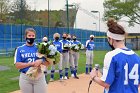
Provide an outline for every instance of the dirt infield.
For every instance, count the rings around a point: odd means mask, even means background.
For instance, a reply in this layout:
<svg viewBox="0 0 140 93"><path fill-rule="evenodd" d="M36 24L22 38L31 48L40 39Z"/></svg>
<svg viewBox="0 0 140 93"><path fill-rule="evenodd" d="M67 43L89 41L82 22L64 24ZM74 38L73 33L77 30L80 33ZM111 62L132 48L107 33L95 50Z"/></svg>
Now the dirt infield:
<svg viewBox="0 0 140 93"><path fill-rule="evenodd" d="M51 82L49 83L47 88L48 92L46 93L88 93L88 87L90 76L88 75L83 74L79 75L79 77L81 79L76 80L78 79L71 78L67 80L63 80L61 83L59 80L54 82ZM89 93L103 93L103 87L102 87L97 84L93 82L91 86L90 91ZM13 93L21 93L19 89L18 91L10 92Z"/></svg>

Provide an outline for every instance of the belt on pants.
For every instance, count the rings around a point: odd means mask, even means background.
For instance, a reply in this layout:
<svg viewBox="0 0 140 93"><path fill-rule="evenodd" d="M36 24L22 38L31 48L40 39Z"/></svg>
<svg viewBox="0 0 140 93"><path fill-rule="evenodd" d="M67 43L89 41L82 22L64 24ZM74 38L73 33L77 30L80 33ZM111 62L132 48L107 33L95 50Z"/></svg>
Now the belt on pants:
<svg viewBox="0 0 140 93"><path fill-rule="evenodd" d="M68 53L68 50L63 50L62 53Z"/></svg>

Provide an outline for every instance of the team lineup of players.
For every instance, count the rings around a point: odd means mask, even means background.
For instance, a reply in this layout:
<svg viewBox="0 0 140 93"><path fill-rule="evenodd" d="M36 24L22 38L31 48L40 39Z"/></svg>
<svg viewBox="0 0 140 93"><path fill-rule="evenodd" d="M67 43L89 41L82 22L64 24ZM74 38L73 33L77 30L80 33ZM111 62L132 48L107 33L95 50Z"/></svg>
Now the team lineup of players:
<svg viewBox="0 0 140 93"><path fill-rule="evenodd" d="M60 58L60 62L56 65L58 65L60 80L65 80L69 79L68 73L70 68L71 76L72 77L76 79L80 79L79 78L77 75L78 65L79 55L79 51L74 51L68 48L64 48L65 44L66 45L72 46L70 45L75 44L77 45L82 43L76 39L78 38L74 35L70 36L72 35L65 33L62 34L62 40L60 40L60 35L59 33L55 33L53 36L53 43L56 47L57 49L61 54ZM85 44L86 52L86 68L85 73L88 74L89 74L89 71L90 73L92 69L93 59L94 42L93 39L94 39L94 35L90 35L90 39L86 41L86 46ZM50 81L54 81L55 65L51 66L51 72ZM42 41L44 42L48 42L48 39L46 35L45 37L43 37Z"/></svg>

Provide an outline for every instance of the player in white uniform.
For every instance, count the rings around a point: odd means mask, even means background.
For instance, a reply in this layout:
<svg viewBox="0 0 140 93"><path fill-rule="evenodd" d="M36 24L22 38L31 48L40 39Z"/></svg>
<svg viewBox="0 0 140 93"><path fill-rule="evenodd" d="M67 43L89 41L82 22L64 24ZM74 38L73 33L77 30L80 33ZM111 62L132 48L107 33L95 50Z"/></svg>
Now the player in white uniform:
<svg viewBox="0 0 140 93"><path fill-rule="evenodd" d="M121 25L117 24L114 19L110 18L107 23L108 27L109 28L107 33L107 37L109 44L113 50L111 51L106 54L104 60L103 75L100 79L97 74L97 70L93 69L90 75L94 82L95 82L104 87L105 87L104 93L138 93L138 87L140 84L140 59L138 55L133 51L125 46L125 41L124 43L126 33L124 29Z"/></svg>
<svg viewBox="0 0 140 93"><path fill-rule="evenodd" d="M94 40L94 35L90 35L90 40L87 40L86 43L86 70L85 74L89 74L90 71L91 73L93 61L93 55L94 57L93 52L95 45L94 46L94 42L93 38Z"/></svg>

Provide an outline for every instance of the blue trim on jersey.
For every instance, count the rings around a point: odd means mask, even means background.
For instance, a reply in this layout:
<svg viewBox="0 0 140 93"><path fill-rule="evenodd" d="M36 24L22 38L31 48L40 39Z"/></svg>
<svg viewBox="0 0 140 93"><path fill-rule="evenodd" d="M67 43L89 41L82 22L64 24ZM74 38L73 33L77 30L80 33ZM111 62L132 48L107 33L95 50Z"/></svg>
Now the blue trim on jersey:
<svg viewBox="0 0 140 93"><path fill-rule="evenodd" d="M28 46L25 44L17 48L15 55L15 63L18 62L28 63L29 62L33 62L38 59L37 54L37 50L38 50L36 46L37 45L29 46ZM19 70L19 71L24 73L28 72L26 71L31 67L27 67L22 69Z"/></svg>
<svg viewBox="0 0 140 93"><path fill-rule="evenodd" d="M69 44L68 45L71 43L67 40L63 40L65 39L59 41L62 42L63 47L64 47L65 44ZM63 48L63 49L62 53L63 52L68 52L68 50L67 50Z"/></svg>

